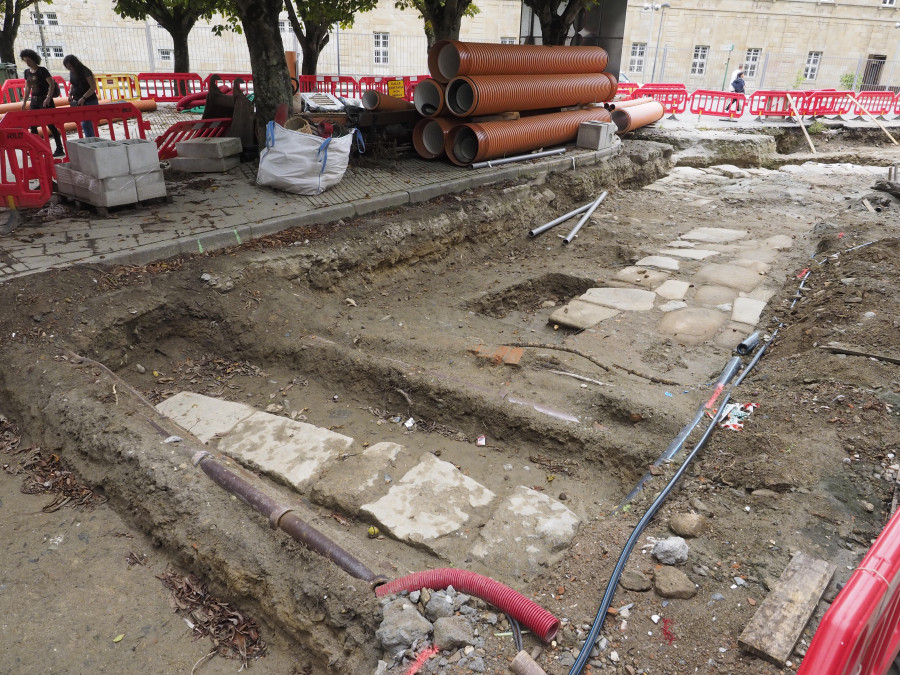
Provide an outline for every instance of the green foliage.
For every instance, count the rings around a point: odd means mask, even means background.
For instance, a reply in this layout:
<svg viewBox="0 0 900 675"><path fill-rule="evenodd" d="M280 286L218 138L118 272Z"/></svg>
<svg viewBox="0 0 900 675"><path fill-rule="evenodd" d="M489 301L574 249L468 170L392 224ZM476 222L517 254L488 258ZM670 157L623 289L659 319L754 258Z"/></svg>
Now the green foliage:
<svg viewBox="0 0 900 675"><path fill-rule="evenodd" d="M291 4L295 10L298 19L308 26L317 25L326 25L330 26L337 23L343 28L352 28L356 14L370 11L376 7L378 0L286 0L286 4Z"/></svg>
<svg viewBox="0 0 900 675"><path fill-rule="evenodd" d="M856 78L855 74L846 73L840 76L840 82L842 89L846 91L848 90L855 91L860 83L860 78Z"/></svg>
<svg viewBox="0 0 900 675"><path fill-rule="evenodd" d="M445 0L395 0L395 7L399 9L415 9L419 14L419 18L424 20L424 31L429 40L429 45L435 38L434 24L438 17L450 11ZM480 9L470 0L462 0L456 4L457 10L461 6L463 10L461 16L471 18L480 13Z"/></svg>
<svg viewBox="0 0 900 675"><path fill-rule="evenodd" d="M143 20L150 16L164 27L174 21L188 21L192 24L201 19L209 20L224 4L222 0L114 0L114 11L124 18Z"/></svg>
<svg viewBox="0 0 900 675"><path fill-rule="evenodd" d="M806 79L803 67L798 72L793 83L793 89L798 89L806 80Z"/></svg>
<svg viewBox="0 0 900 675"><path fill-rule="evenodd" d="M819 120L815 120L809 127L807 131L811 135L820 135L824 133L827 129L826 125Z"/></svg>

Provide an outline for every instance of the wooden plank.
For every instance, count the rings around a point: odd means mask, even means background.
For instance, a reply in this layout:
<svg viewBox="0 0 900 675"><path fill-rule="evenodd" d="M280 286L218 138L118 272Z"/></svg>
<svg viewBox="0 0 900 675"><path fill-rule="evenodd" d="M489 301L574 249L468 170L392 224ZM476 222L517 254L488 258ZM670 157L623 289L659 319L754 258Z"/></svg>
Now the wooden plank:
<svg viewBox="0 0 900 675"><path fill-rule="evenodd" d="M836 569L834 565L799 552L789 563L778 582L756 612L739 638L738 644L743 649L783 667L795 646L803 630L810 618Z"/></svg>

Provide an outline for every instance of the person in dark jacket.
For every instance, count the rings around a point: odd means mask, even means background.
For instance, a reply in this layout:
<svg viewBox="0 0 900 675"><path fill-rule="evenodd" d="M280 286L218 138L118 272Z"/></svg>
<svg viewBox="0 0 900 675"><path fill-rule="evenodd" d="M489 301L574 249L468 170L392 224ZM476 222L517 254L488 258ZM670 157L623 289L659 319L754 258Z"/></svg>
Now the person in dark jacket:
<svg viewBox="0 0 900 675"><path fill-rule="evenodd" d="M745 82L743 78L743 71L738 71L737 76L731 84L732 89L735 93L744 94L745 90ZM734 99L730 99L724 110L728 111L734 102L737 106L737 112L740 116L741 110L740 100Z"/></svg>
<svg viewBox="0 0 900 675"><path fill-rule="evenodd" d="M96 89L96 82L93 72L89 69L75 56L70 54L63 59L63 64L70 73L70 86L69 101L71 106L82 106L99 105ZM82 121L82 129L85 137L92 137L97 136L91 121Z"/></svg>
<svg viewBox="0 0 900 675"><path fill-rule="evenodd" d="M41 58L38 53L30 49L20 51L20 55L27 67L24 73L26 82L24 95L22 103L22 109L26 109L26 103L30 101L30 110L36 110L55 107L53 96L56 84L47 68L40 66ZM49 124L48 128L55 142L54 157L61 157L66 154L62 144L60 132L55 125ZM38 133L37 126L32 126L30 130L34 135Z"/></svg>

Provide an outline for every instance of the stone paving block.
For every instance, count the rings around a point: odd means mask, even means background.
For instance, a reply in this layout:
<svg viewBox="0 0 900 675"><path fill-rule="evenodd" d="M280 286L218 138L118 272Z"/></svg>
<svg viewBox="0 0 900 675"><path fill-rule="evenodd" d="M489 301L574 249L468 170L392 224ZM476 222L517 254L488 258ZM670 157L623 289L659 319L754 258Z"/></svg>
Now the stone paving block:
<svg viewBox="0 0 900 675"><path fill-rule="evenodd" d="M717 251L703 249L683 248L669 248L660 250L659 255L680 257L695 260L702 260L720 253Z"/></svg>
<svg viewBox="0 0 900 675"><path fill-rule="evenodd" d="M734 260L731 263L737 266L752 270L758 274L765 274L773 267L768 263L753 259L747 259L743 258Z"/></svg>
<svg viewBox="0 0 900 675"><path fill-rule="evenodd" d="M693 345L701 343L714 337L726 320L726 316L722 313L713 309L695 308L687 308L678 310L665 314L659 324L659 331L664 334L671 335L684 344Z"/></svg>
<svg viewBox="0 0 900 675"><path fill-rule="evenodd" d="M739 297L734 300L731 319L735 322L752 325L756 325L759 321L760 316L766 305L766 301L754 299L746 297Z"/></svg>
<svg viewBox="0 0 900 675"><path fill-rule="evenodd" d="M194 157L180 157L172 157L169 161L172 169L188 173L200 173L225 172L237 167L240 163L240 158L237 156L233 156L218 158Z"/></svg>
<svg viewBox="0 0 900 675"><path fill-rule="evenodd" d="M580 300L625 311L647 311L652 309L656 295L653 291L647 291L638 289L616 288L591 288L579 298Z"/></svg>
<svg viewBox="0 0 900 675"><path fill-rule="evenodd" d="M313 501L326 507L338 510L347 515L356 516L364 504L378 500L387 493L394 480L400 477L415 465L416 459L399 444L391 442L380 442L352 455L320 472L311 486L310 496Z"/></svg>
<svg viewBox="0 0 900 675"><path fill-rule="evenodd" d="M519 485L497 508L494 514L480 531L478 540L471 550L471 555L489 567L506 567L512 565L515 574L537 572L539 566L553 564L570 544L580 523L578 516L561 503L544 494Z"/></svg>
<svg viewBox="0 0 900 675"><path fill-rule="evenodd" d="M658 285L665 281L669 276L667 272L656 270L651 270L644 267L634 266L628 266L616 273L614 279L625 282L650 288Z"/></svg>
<svg viewBox="0 0 900 675"><path fill-rule="evenodd" d="M175 146L177 156L185 158L197 158L220 159L239 155L242 150L242 143L240 139L235 137L216 137L214 138L195 138L177 142Z"/></svg>
<svg viewBox="0 0 900 675"><path fill-rule="evenodd" d="M710 243L725 243L739 240L745 238L748 233L743 230L738 230L722 228L697 227L680 237L681 239L698 241Z"/></svg>
<svg viewBox="0 0 900 675"><path fill-rule="evenodd" d="M181 392L155 405L158 410L206 444L217 434L225 434L241 421L251 416L257 411L249 405L227 401L190 392Z"/></svg>
<svg viewBox="0 0 900 675"><path fill-rule="evenodd" d="M741 291L750 292L762 282L763 276L756 271L732 264L724 264L710 263L705 265L694 275L693 280L696 285L707 283L726 286Z"/></svg>
<svg viewBox="0 0 900 675"><path fill-rule="evenodd" d="M576 299L552 313L549 318L549 322L577 329L585 329L593 326L620 313L619 310Z"/></svg>
<svg viewBox="0 0 900 675"><path fill-rule="evenodd" d="M661 305L657 308L662 312L666 313L687 307L687 303L681 300L672 300Z"/></svg>
<svg viewBox="0 0 900 675"><path fill-rule="evenodd" d="M715 307L722 304L731 303L738 296L738 292L734 289L723 286L711 284L702 286L695 292L693 300L695 304L708 307Z"/></svg>
<svg viewBox="0 0 900 675"><path fill-rule="evenodd" d="M218 449L244 464L260 470L298 490L303 490L308 482L327 464L349 451L353 443L352 438L306 423L279 416L257 411L237 424L230 432L219 441Z"/></svg>
<svg viewBox="0 0 900 675"><path fill-rule="evenodd" d="M650 267L670 271L678 271L680 266L678 261L673 258L664 256L657 256L648 256L637 261L636 265L640 267Z"/></svg>
<svg viewBox="0 0 900 675"><path fill-rule="evenodd" d="M377 501L364 505L361 510L371 516L384 531L404 542L420 545L437 554L441 548L440 538L456 533L464 526L470 528L477 527L487 514L485 508L496 498L493 492L465 475L448 462L437 459L433 454L427 453L421 458L420 462L390 487L388 493Z"/></svg>
<svg viewBox="0 0 900 675"><path fill-rule="evenodd" d="M682 300L690 286L689 282L680 280L670 279L655 289L655 293L660 297L669 300Z"/></svg>
<svg viewBox="0 0 900 675"><path fill-rule="evenodd" d="M790 249L793 244L793 239L788 235L775 235L766 239L764 243L766 246L781 251Z"/></svg>
<svg viewBox="0 0 900 675"><path fill-rule="evenodd" d="M756 326L733 322L728 322L720 331L714 340L715 344L732 353L736 348L745 338L756 330Z"/></svg>

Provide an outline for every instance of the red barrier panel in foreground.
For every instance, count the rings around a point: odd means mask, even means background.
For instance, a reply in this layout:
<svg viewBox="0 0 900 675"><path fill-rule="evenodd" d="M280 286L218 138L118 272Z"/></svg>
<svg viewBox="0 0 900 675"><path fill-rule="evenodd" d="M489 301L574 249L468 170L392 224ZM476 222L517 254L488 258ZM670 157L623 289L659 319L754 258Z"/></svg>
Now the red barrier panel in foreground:
<svg viewBox="0 0 900 675"><path fill-rule="evenodd" d="M847 96L853 92L829 90L818 90L809 93L805 98L803 104L797 103L801 108L801 115L822 116L829 116L846 115L853 108L853 101Z"/></svg>
<svg viewBox="0 0 900 675"><path fill-rule="evenodd" d="M632 94L632 98L650 97L660 102L663 106L665 114L675 114L684 113L687 107L687 102L688 96L686 88L683 84L646 84L636 89Z"/></svg>
<svg viewBox="0 0 900 675"><path fill-rule="evenodd" d="M890 91L865 91L854 94L857 103L853 105L853 113L858 116L866 115L863 108L874 116L882 116L891 112L897 99L894 93Z"/></svg>
<svg viewBox="0 0 900 675"><path fill-rule="evenodd" d="M7 79L0 89L0 99L2 99L2 103L6 103L21 102L24 97L25 85L26 81L23 79ZM62 96L68 96L70 86L69 82L60 76L53 76L54 81L59 85Z"/></svg>
<svg viewBox="0 0 900 675"><path fill-rule="evenodd" d="M316 91L346 98L361 98L361 91L359 83L352 77L348 76L316 76Z"/></svg>
<svg viewBox="0 0 900 675"><path fill-rule="evenodd" d="M633 94L639 87L638 83L624 82L618 82L617 90L616 95L619 96L631 97Z"/></svg>
<svg viewBox="0 0 900 675"><path fill-rule="evenodd" d="M739 118L742 114L747 100L743 93L716 91L718 90L697 90L690 96L690 112L694 114L730 118Z"/></svg>
<svg viewBox="0 0 900 675"><path fill-rule="evenodd" d="M159 158L163 160L177 156L175 145L179 142L193 138L212 138L221 136L229 130L232 120L228 118L214 118L203 120L188 120L180 121L172 125L160 136L156 140Z"/></svg>
<svg viewBox="0 0 900 675"><path fill-rule="evenodd" d="M205 91L204 81L197 73L141 73L137 76L142 99L153 99L159 102L177 102L186 95Z"/></svg>
<svg viewBox="0 0 900 675"><path fill-rule="evenodd" d="M798 671L798 675L884 675L900 649L900 510L888 523L823 617Z"/></svg>
<svg viewBox="0 0 900 675"><path fill-rule="evenodd" d="M0 129L0 198L5 206L11 209L41 207L48 201L52 193L53 163L52 152L48 142L23 129ZM36 179L37 186L31 186Z"/></svg>
<svg viewBox="0 0 900 675"><path fill-rule="evenodd" d="M803 114L803 101L809 92L778 90L758 90L748 98L750 114L757 117L765 117L769 116L780 117L793 117L788 97L789 93L798 108L797 114Z"/></svg>

